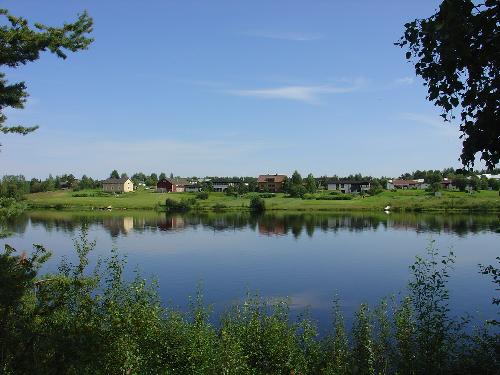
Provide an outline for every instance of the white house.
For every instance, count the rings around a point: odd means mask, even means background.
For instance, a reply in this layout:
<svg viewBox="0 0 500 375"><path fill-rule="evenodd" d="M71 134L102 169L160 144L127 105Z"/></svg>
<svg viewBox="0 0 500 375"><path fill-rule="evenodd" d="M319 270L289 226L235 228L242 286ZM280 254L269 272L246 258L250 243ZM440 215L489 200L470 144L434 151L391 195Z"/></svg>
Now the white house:
<svg viewBox="0 0 500 375"><path fill-rule="evenodd" d="M225 192L229 187L233 187L238 185L241 182L236 180L232 181L221 181L215 180L213 181L212 182L212 188L214 192Z"/></svg>
<svg viewBox="0 0 500 375"><path fill-rule="evenodd" d="M187 192L198 192L200 191L200 187L196 184L189 184L184 186L184 191Z"/></svg>
<svg viewBox="0 0 500 375"><path fill-rule="evenodd" d="M338 180L340 181L335 181L328 183L327 188L329 190L338 190L344 193L362 192L366 192L371 189L371 185L369 181L358 181L342 180Z"/></svg>
<svg viewBox="0 0 500 375"><path fill-rule="evenodd" d="M126 178L110 178L104 181L103 182L103 190L107 192L123 193L124 192L132 192L134 188L133 183L130 179L125 177Z"/></svg>
<svg viewBox="0 0 500 375"><path fill-rule="evenodd" d="M478 178L484 177L488 179L491 179L500 180L500 174L495 175L491 174L480 174L482 175L477 175Z"/></svg>
<svg viewBox="0 0 500 375"><path fill-rule="evenodd" d="M400 189L421 189L425 190L429 187L429 183L425 183L424 179L407 180L401 179L396 179L392 180L388 180L387 184L386 186L387 190Z"/></svg>

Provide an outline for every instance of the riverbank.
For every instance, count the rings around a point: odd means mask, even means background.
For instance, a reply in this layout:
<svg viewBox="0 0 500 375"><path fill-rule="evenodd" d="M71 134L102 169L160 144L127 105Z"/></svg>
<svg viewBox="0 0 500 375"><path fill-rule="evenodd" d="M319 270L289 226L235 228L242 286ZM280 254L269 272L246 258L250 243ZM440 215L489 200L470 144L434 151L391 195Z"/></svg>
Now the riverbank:
<svg viewBox="0 0 500 375"><path fill-rule="evenodd" d="M390 206L391 211L413 211L500 212L500 198L497 191L484 191L469 193L454 191L443 191L439 197L420 190L399 190L397 191L385 191L375 196L362 197L357 195L348 200L337 200L315 199L326 197L328 193L316 195L313 199L290 198L282 194L277 194L273 197L265 198L266 210L271 211L277 210L292 211L382 211L385 207ZM30 208L39 209L84 210L106 209L121 210L127 209L144 210L164 210L166 197L178 201L190 199L196 202L194 206L197 210L248 210L251 194L247 194L239 197L228 196L223 193L210 193L207 199L196 199L196 193L159 193L145 190L117 195L108 195L96 190L90 190L75 192L66 190L31 194L26 195L26 202Z"/></svg>

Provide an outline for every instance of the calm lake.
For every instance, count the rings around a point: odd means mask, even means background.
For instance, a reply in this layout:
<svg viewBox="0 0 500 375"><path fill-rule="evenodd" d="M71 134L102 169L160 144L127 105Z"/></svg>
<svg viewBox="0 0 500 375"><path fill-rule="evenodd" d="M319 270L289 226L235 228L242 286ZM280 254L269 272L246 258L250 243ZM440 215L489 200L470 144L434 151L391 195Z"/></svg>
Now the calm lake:
<svg viewBox="0 0 500 375"><path fill-rule="evenodd" d="M202 283L206 302L213 305L215 316L233 303L242 299L248 290L267 298L290 297L293 313L301 313L307 308L323 329L329 324L333 297L339 295L348 322L361 301L374 304L383 297L406 292L406 286L410 276L409 268L417 254L423 255L431 238L444 255L451 249L456 255L456 263L450 279L451 305L453 314L471 313L478 319L495 318L497 308L490 303L495 289L490 279L478 273L478 264L496 264L495 257L500 255L500 215L391 214L379 213L296 213L273 213L255 217L247 213L208 213L179 215L151 212L84 212L32 211L10 223L12 236L1 240L1 244L7 243L20 250L30 250L33 243L43 244L54 253L45 270L55 269L63 256L74 259L73 242L84 222L89 224L89 239L97 241L93 258L110 256L110 250L115 247L128 256L127 277L132 278L137 267L144 276L158 278L162 301L187 310L189 296L195 295L197 284Z"/></svg>

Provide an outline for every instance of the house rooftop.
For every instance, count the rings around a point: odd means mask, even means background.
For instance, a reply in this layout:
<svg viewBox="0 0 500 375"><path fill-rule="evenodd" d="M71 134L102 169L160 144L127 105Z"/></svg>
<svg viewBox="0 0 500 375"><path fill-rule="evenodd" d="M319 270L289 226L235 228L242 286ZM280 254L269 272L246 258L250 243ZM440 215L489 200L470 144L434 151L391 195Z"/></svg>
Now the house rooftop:
<svg viewBox="0 0 500 375"><path fill-rule="evenodd" d="M120 178L109 178L103 181L103 184L122 184L126 182L126 181L130 179L127 177L124 177Z"/></svg>
<svg viewBox="0 0 500 375"><path fill-rule="evenodd" d="M370 184L370 181L366 180L338 180L334 181L329 181L328 184L361 184L365 185Z"/></svg>
<svg viewBox="0 0 500 375"><path fill-rule="evenodd" d="M419 183L420 183L420 181L414 180L396 179L393 179L395 180L392 180L392 184L396 186L409 185L415 185Z"/></svg>
<svg viewBox="0 0 500 375"><path fill-rule="evenodd" d="M275 175L259 175L258 180L258 182L262 182L263 183L268 182L268 179L273 179L273 182L278 182L276 183L282 182L288 177L285 175L273 174Z"/></svg>
<svg viewBox="0 0 500 375"><path fill-rule="evenodd" d="M239 183L243 181L239 180L211 180L212 184L220 184Z"/></svg>
<svg viewBox="0 0 500 375"><path fill-rule="evenodd" d="M186 179L181 178L177 179L172 179L168 178L163 180L170 182L173 185L189 185L190 183L191 182Z"/></svg>
<svg viewBox="0 0 500 375"><path fill-rule="evenodd" d="M330 177L324 177L317 179L317 182L329 184L368 184L371 182L368 180L356 180L342 179Z"/></svg>

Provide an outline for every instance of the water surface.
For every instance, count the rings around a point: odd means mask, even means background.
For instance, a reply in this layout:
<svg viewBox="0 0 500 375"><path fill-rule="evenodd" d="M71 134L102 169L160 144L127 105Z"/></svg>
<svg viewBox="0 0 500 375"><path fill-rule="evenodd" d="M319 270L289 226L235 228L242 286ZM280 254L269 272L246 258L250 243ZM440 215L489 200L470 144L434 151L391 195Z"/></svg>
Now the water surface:
<svg viewBox="0 0 500 375"><path fill-rule="evenodd" d="M323 328L328 324L334 295L339 295L348 320L360 302L376 303L382 297L406 292L406 285L410 276L409 267L417 254L423 255L430 240L434 240L444 254L452 249L456 255L456 264L450 280L452 312L458 314L468 311L479 319L494 318L495 307L490 304L495 289L490 280L478 273L478 264L494 264L496 256L500 255L499 215L469 215L357 213L346 214L306 213L287 214L283 213L254 216L247 213L210 213L174 215L152 212L84 212L32 211L12 222L10 228L15 235L1 241L21 250L29 250L32 243L40 243L53 251L54 256L46 266L47 271L55 268L63 255L74 259L73 242L85 222L89 227L89 237L97 243L94 256L109 256L111 248L115 247L128 256L127 277L131 278L137 266L145 276L158 278L162 300L186 309L189 296L194 294L198 283L202 282L206 302L213 304L215 315L234 302L242 299L247 291L257 292L265 298L290 297L293 312L301 312L307 308Z"/></svg>

